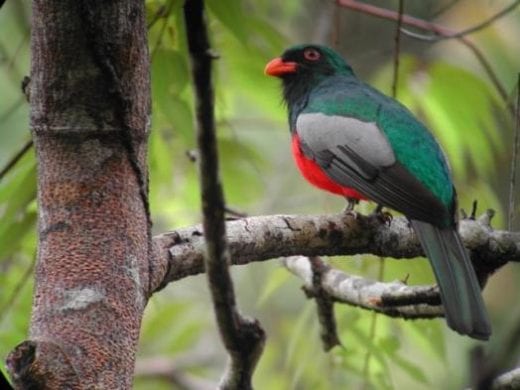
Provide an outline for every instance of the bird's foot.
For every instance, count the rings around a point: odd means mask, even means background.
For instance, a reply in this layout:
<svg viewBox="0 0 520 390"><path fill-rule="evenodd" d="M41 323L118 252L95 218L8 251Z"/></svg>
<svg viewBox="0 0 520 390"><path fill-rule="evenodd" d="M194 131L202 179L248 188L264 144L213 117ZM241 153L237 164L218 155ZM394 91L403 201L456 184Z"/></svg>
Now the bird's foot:
<svg viewBox="0 0 520 390"><path fill-rule="evenodd" d="M354 210L355 206L359 203L359 200L352 198L346 198L348 203L347 204L347 205L343 211L343 214L346 216L351 216L355 219L357 219L359 214L358 213L358 212Z"/></svg>
<svg viewBox="0 0 520 390"><path fill-rule="evenodd" d="M393 215L389 212L383 210L383 205L379 204L378 204L374 211L373 211L371 215L376 217L380 222L386 224L390 226L393 219Z"/></svg>

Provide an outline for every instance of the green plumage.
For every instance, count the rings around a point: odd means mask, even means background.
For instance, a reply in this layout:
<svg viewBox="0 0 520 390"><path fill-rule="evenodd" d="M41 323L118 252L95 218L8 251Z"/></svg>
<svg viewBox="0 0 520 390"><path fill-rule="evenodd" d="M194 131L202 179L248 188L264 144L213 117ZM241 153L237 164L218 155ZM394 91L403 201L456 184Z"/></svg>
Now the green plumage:
<svg viewBox="0 0 520 390"><path fill-rule="evenodd" d="M433 268L440 290L448 325L459 333L486 340L492 332L480 292L480 287L468 255L457 232L456 214L457 202L448 164L440 147L430 132L401 104L357 79L351 68L339 55L329 48L315 45L299 45L288 50L281 56L281 70L270 74L282 77L285 100L288 104L290 129L296 136L305 159L312 160L335 184L356 190L365 197L404 213L409 219Z"/></svg>
<svg viewBox="0 0 520 390"><path fill-rule="evenodd" d="M380 93L358 79L352 74L346 74L339 77L329 77L320 81L309 95L309 103L300 113L320 112L329 115L338 115L354 118L368 122L375 122L379 128L387 137L398 160L448 208L453 204L454 194L450 173L442 152L439 146L429 131L400 103Z"/></svg>

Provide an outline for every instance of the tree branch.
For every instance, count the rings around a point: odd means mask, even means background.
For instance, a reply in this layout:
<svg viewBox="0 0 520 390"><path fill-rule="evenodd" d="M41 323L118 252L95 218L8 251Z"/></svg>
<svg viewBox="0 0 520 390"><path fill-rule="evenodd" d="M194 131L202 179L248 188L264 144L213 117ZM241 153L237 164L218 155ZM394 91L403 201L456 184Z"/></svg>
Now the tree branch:
<svg viewBox="0 0 520 390"><path fill-rule="evenodd" d="M300 259L308 264L308 270L310 274L306 274L304 280L311 282L306 283L303 288L306 294L310 298L314 298L317 308L317 313L321 328L320 334L322 342L323 348L326 352L341 344L339 337L337 333L337 328L333 305L333 299L323 287L324 282L324 277L329 268L319 257L300 257ZM285 266L291 271L292 262L290 257L284 260Z"/></svg>
<svg viewBox="0 0 520 390"><path fill-rule="evenodd" d="M149 220L146 209L146 138L149 128L150 109L149 90L149 68L144 3L140 1L53 1L33 0L32 5L31 42L31 80L25 91L30 90L31 126L38 165L38 250L29 339L18 345L7 357L7 366L16 388L106 388L131 388L139 330L150 286L149 275L151 236L146 234ZM128 137L133 143L132 153L127 148ZM141 175L136 175L135 164L141 166Z"/></svg>
<svg viewBox="0 0 520 390"><path fill-rule="evenodd" d="M423 256L422 249L404 217L395 217L389 226L376 217L359 215L355 218L349 215L340 214L323 216L285 216L281 215L253 217L227 222L229 250L233 264L241 265L273 258L299 255L303 256L371 254L399 259ZM324 266L320 272L321 290L332 300L372 310L394 317L411 318L428 318L442 316L442 309L437 289L431 286L408 286L402 282L382 283L347 274ZM490 220L493 214L488 211L477 219L465 219L461 221L459 231L466 246L470 251L479 279L485 281L487 277L509 261L520 262L520 234L490 228ZM205 242L201 225L159 235L154 238L157 250L156 260L169 263L158 290L169 282L204 272L203 254ZM286 266L304 281L307 288L314 292L313 275L308 258L286 259Z"/></svg>
<svg viewBox="0 0 520 390"><path fill-rule="evenodd" d="M497 377L493 382L492 386L492 390L509 390L516 389L520 388L520 367L503 374Z"/></svg>
<svg viewBox="0 0 520 390"><path fill-rule="evenodd" d="M219 178L214 115L214 97L211 76L211 63L212 59L204 17L203 0L187 0L184 7L189 50L192 61L193 75L196 94L196 108L198 123L197 139L200 152L200 176L203 216L203 230L206 240L204 247L206 254L204 263L207 270L207 276L219 329L223 342L230 356L228 367L220 385L221 389L252 389L252 376L265 342L265 334L258 321L244 317L237 310L232 280L228 268L230 258L226 240L225 205L223 193Z"/></svg>
<svg viewBox="0 0 520 390"><path fill-rule="evenodd" d="M277 215L252 217L227 222L227 235L232 264L239 265L281 257L298 255L311 256L328 256L366 254L397 258L412 258L424 255L415 235L404 217L395 217L390 225L383 223L376 217L359 215L355 218L349 215L337 214L320 216ZM160 289L169 282L204 272L203 254L205 242L201 225L196 225L155 236L157 270L163 269L162 274L154 276L156 289ZM481 274L489 274L510 261L520 262L520 233L492 229L489 225L489 214L485 214L477 220L467 219L461 221L459 231L467 248L471 251L474 264Z"/></svg>
<svg viewBox="0 0 520 390"><path fill-rule="evenodd" d="M443 310L440 304L440 297L437 289L431 286L408 286L399 281L388 283L381 282L347 274L343 272L324 265L321 278L321 289L331 300L374 311L393 317L398 317L410 319L425 318L431 318L443 316ZM284 259L285 266L295 275L304 280L305 288L313 288L311 265L306 257L298 256Z"/></svg>

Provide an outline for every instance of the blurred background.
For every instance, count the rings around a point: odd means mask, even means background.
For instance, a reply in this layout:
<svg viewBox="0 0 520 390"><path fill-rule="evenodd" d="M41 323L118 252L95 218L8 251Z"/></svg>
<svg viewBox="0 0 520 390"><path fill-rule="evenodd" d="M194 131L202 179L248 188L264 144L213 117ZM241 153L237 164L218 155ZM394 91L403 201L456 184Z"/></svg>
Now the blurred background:
<svg viewBox="0 0 520 390"><path fill-rule="evenodd" d="M393 81L396 23L337 6L333 0L206 0L212 46L220 57L215 63L216 110L223 181L228 206L249 215L335 213L344 208L344 201L308 186L297 172L289 152L289 133L278 80L262 75L266 62L293 44L306 42L323 43L340 50L361 78L390 95ZM335 305L342 347L323 353L314 302L307 300L300 288L302 284L276 260L232 268L240 310L259 319L268 333L267 345L253 380L257 389L461 389L469 379L469 351L478 343L450 332L442 320L401 321L343 305ZM492 224L499 230L507 227L509 177L514 124L508 104L514 106L520 61L520 12L517 8L490 26L468 37L482 53L498 79L493 83L474 53L457 39L429 42L401 36L397 98L423 120L439 139L451 161L461 207L469 212L473 200L478 199L479 213L490 207L498 212ZM147 0L150 54L152 61L153 124L149 148L151 206L156 233L201 222L197 168L186 154L195 148L193 102L181 0ZM195 389L218 382L227 360L218 337L204 275L173 283L151 299L146 310L140 339L135 389ZM31 305L33 272L36 250L36 179L34 151L30 149L0 181L0 370L5 370L5 355L27 336ZM30 141L28 105L21 91L21 79L29 74L30 2L11 0L0 9L0 170ZM484 21L513 2L482 0L405 1L404 13L460 31ZM485 351L498 350L514 323L520 318L516 303L520 288L520 270L509 263L490 278L484 294L492 319L494 333ZM430 267L424 259L398 261L367 256L328 258L334 266L353 274L390 281L407 277L410 284L434 283ZM381 8L397 10L399 1L371 1ZM169 379L155 375L162 365L175 367ZM520 356L511 355L503 369L516 365ZM360 205L359 212L370 212L375 205Z"/></svg>

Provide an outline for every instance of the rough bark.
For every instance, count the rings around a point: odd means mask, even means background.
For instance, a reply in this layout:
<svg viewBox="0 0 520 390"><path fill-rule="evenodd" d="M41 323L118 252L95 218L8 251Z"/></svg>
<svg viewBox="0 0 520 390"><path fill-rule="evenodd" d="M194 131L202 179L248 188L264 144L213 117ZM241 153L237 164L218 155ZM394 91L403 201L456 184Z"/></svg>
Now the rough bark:
<svg viewBox="0 0 520 390"><path fill-rule="evenodd" d="M148 57L144 9L144 2L137 0L120 0L116 1L34 0L33 4L32 29L32 56L30 90L31 102L31 125L38 163L39 242L34 299L29 339L18 346L8 357L8 366L16 387L59 388L130 388L141 319L149 292L150 223L147 198L146 145L150 114Z"/></svg>

